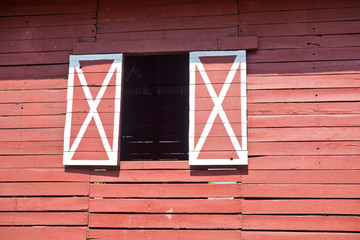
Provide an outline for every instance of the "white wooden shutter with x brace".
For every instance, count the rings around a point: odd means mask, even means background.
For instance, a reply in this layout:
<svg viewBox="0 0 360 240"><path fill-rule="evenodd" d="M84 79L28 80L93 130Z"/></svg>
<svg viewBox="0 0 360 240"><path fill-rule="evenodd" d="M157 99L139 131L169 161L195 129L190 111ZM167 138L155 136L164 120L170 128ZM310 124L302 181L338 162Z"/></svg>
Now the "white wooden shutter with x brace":
<svg viewBox="0 0 360 240"><path fill-rule="evenodd" d="M118 162L119 134L121 102L121 87L123 54L100 54L98 55L70 55L70 61L68 79L66 120L64 138L64 144L63 165L98 165L115 166Z"/></svg>
<svg viewBox="0 0 360 240"><path fill-rule="evenodd" d="M246 57L244 49L237 51L225 51L191 52L190 57L189 125L189 161L190 165L243 165L248 163L247 144L246 75Z"/></svg>

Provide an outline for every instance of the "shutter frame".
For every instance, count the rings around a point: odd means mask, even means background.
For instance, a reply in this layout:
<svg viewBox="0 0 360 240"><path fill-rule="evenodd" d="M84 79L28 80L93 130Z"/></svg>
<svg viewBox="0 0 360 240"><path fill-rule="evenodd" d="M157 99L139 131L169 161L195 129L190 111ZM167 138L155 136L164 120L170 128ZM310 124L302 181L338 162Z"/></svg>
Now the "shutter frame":
<svg viewBox="0 0 360 240"><path fill-rule="evenodd" d="M246 50L238 50L236 51L210 51L190 52L189 67L190 71L189 100L189 166L199 166L204 165L209 166L248 165L247 136L247 109L246 86ZM209 154L213 151L215 158L211 157L204 159L198 159L200 153L209 133L214 125L214 121L210 120L213 116L213 120L219 116L221 117L222 123L225 127L227 135L222 135L231 139L236 154L236 158L229 158L221 157L223 152L218 150L215 145L214 149L208 150ZM240 81L240 89L239 96L241 104L240 110L241 126L241 136L234 135L232 129L231 124L235 124L230 121L226 122L223 120L228 118L224 116L227 112L222 108L222 104L226 96L227 91L230 88L236 73L234 73L233 79L230 80L230 73L236 65L238 61L239 66L235 71L239 71ZM203 57L228 57L231 56L236 56L232 67L228 73L225 81L221 88L219 95L215 92L210 79L207 75L200 58ZM205 125L199 138L198 142L195 142L195 127L197 123L196 113L201 107L196 102L196 92L200 85L196 85L196 81L199 80L196 76L196 72L199 72L202 77L203 84L205 84L214 106ZM225 90L225 95L222 94L225 84L229 84ZM206 74L200 73L202 70ZM217 106L215 102L219 102ZM241 141L237 141L240 137Z"/></svg>
<svg viewBox="0 0 360 240"><path fill-rule="evenodd" d="M121 98L122 84L123 54L101 54L79 55L70 55L67 95L67 105L66 118L64 132L64 142L63 165L67 166L71 165L78 166L118 166L118 159L120 127ZM72 159L77 149L88 126L87 124L85 127L85 122L89 123L93 118L101 138L101 142L103 143L108 159L97 159L93 160L79 159ZM98 83L101 87L98 95L92 96L87 85L86 78L81 69L80 65L80 61L96 61L98 60L113 60L110 68L106 75L105 79L99 79ZM71 135L73 107L74 101L74 78L76 74L81 78L83 82L81 82L81 87L84 92L88 106L90 110L85 112L87 114L85 120L81 125L80 134L78 132L72 145L70 139ZM106 90L111 79L115 75L116 80L114 104L113 111L109 111L114 114L113 128L113 132L112 136L107 136L101 121L97 108L101 102L103 95ZM107 139L111 137L113 139L111 147ZM78 75L82 74L82 78ZM91 108L92 105L94 109Z"/></svg>

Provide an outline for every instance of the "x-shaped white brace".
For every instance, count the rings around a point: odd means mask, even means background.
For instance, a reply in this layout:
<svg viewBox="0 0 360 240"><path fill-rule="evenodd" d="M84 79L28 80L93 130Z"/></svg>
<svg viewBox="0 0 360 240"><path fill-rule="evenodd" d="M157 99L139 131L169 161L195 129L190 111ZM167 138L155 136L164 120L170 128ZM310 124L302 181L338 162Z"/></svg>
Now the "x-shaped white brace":
<svg viewBox="0 0 360 240"><path fill-rule="evenodd" d="M230 86L240 65L241 60L241 56L237 55L234 61L223 85L219 95L217 95L207 74L203 65L200 60L199 56L194 56L192 68L193 75L195 71L195 66L197 67L206 86L212 100L214 104L214 106L210 114L206 124L203 130L196 146L193 145L196 143L190 143L190 148L191 154L190 158L193 160L198 158L199 154L212 127L214 123L216 117L218 113L223 123L229 137L240 160L241 157L240 152L242 149L224 110L222 106L224 100ZM192 128L191 131L195 131ZM196 96L192 96L193 98ZM195 84L195 82L192 83Z"/></svg>
<svg viewBox="0 0 360 240"><path fill-rule="evenodd" d="M116 71L116 84L121 84L121 80L122 59L115 59L110 68L94 101L89 88L86 79L80 65L79 61L75 61L74 66L70 66L69 77L68 100L73 98L74 77L75 69L78 76L88 104L90 109L74 141L70 149L71 116L72 108L72 103L67 105L67 112L65 136L64 147L64 162L78 161L72 159L77 149L92 118L94 119L102 141L105 150L109 159L108 163L113 163L117 161L118 139L119 133L119 129L114 125L113 140L113 146L111 148L100 117L97 108L115 71ZM120 110L120 100L121 88L116 85L115 101L115 109ZM114 124L119 124L120 114L114 111ZM106 160L95 161L81 161L88 165L97 164L101 162L108 161ZM92 55L87 55L91 58ZM86 57L84 60L88 60ZM97 58L92 60L98 60Z"/></svg>

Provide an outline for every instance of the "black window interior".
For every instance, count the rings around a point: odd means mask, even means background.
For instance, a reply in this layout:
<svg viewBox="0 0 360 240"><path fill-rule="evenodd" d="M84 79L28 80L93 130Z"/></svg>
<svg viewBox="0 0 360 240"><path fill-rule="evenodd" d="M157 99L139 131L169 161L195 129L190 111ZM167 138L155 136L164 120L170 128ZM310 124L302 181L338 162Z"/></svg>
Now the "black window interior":
<svg viewBox="0 0 360 240"><path fill-rule="evenodd" d="M123 96L121 118L120 160L125 161L166 160L188 160L188 127L189 121L188 117L189 87L189 58L188 54L178 54L176 55L159 55L125 56L124 65Z"/></svg>

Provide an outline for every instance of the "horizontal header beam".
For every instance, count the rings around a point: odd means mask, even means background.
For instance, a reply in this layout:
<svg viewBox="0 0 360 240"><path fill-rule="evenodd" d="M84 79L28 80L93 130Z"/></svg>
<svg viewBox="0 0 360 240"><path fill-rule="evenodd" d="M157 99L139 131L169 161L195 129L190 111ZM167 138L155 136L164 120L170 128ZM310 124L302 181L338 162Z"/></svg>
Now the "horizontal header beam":
<svg viewBox="0 0 360 240"><path fill-rule="evenodd" d="M234 37L212 38L182 39L169 39L147 40L116 41L83 42L74 44L73 50L73 54L86 54L109 53L115 53L119 52L124 53L147 53L170 52L179 52L202 51L232 50L242 50L257 49L258 46L257 37L253 36L248 36L244 37Z"/></svg>

